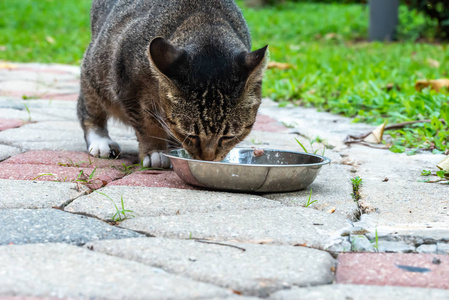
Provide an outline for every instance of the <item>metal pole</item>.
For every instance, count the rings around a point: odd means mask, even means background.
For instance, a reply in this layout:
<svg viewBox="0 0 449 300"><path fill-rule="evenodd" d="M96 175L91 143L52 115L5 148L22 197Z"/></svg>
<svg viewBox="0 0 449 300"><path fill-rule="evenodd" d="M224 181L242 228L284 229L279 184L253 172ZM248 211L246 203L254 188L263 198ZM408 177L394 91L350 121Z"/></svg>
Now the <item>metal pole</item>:
<svg viewBox="0 0 449 300"><path fill-rule="evenodd" d="M399 0L369 0L370 12L369 40L373 41L375 40L382 41L392 41L395 37L395 33L396 27L398 23L398 16Z"/></svg>

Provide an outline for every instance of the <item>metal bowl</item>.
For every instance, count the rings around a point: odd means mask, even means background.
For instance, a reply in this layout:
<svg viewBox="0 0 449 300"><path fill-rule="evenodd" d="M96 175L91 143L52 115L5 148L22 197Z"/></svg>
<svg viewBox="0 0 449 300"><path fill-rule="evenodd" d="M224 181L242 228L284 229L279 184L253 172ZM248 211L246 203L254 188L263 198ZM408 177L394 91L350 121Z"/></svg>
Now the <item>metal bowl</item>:
<svg viewBox="0 0 449 300"><path fill-rule="evenodd" d="M256 192L285 192L299 190L307 187L315 180L322 166L331 163L330 159L322 156L311 154L298 152L269 149L263 149L263 153L255 153L255 148L235 148L220 162L216 162L197 160L192 159L185 149L180 149L168 151L165 154L171 161L174 170L181 179L192 185L213 189L233 191Z"/></svg>

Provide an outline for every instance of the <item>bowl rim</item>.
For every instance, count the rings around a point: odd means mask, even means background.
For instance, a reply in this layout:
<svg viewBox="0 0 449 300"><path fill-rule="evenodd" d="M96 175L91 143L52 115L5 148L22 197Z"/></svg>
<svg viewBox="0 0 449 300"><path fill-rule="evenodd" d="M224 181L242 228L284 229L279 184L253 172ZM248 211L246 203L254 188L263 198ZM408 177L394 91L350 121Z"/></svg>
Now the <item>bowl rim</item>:
<svg viewBox="0 0 449 300"><path fill-rule="evenodd" d="M304 167L321 166L326 165L331 163L331 159L320 155L308 153L297 151L284 150L267 148L258 148L257 149L264 150L292 153L306 155L320 158L324 161L318 163L308 164L287 164L283 165L267 164L247 164L227 163L212 161L208 161L200 160L189 158L183 158L178 156L174 156L169 153L172 151L177 151L182 150L187 151L183 148L178 148L174 149L165 150L162 154L171 159L186 161L191 162L208 164L217 165L229 166L252 167L280 167L284 168L293 167ZM250 147L234 147L231 151L236 149L249 150L256 150L257 148Z"/></svg>

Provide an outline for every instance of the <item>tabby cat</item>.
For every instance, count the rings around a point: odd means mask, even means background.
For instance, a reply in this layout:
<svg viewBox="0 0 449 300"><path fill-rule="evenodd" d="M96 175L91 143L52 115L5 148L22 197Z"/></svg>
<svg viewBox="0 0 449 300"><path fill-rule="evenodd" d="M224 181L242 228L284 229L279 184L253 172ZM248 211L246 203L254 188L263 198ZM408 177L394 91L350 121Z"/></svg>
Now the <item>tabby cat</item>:
<svg viewBox="0 0 449 300"><path fill-rule="evenodd" d="M108 137L107 119L113 117L134 128L139 142L139 154L144 166L169 168L170 164L167 158L160 153L168 147L170 141L175 141L189 152L194 159L221 161L235 145L248 135L254 123L261 100L261 86L267 58L267 47L251 52L251 41L248 28L240 10L232 0L93 0L91 15L92 38L84 57L81 70L81 90L78 102L78 114L89 153L96 157L117 157L120 153L119 145Z"/></svg>

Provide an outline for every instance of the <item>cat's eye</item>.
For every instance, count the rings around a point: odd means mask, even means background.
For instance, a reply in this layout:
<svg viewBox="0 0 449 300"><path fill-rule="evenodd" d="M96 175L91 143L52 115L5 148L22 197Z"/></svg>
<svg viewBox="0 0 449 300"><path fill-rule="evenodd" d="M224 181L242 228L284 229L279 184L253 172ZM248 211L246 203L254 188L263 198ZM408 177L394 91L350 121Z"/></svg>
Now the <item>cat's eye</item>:
<svg viewBox="0 0 449 300"><path fill-rule="evenodd" d="M195 135L190 135L188 136L187 137L187 138L191 143L195 145L199 145L200 143L200 137Z"/></svg>
<svg viewBox="0 0 449 300"><path fill-rule="evenodd" d="M221 144L226 143L235 139L237 137L233 136L225 136L221 137L219 141L219 145L223 145Z"/></svg>

